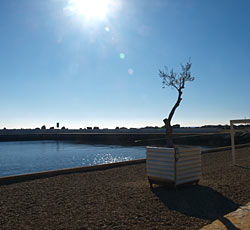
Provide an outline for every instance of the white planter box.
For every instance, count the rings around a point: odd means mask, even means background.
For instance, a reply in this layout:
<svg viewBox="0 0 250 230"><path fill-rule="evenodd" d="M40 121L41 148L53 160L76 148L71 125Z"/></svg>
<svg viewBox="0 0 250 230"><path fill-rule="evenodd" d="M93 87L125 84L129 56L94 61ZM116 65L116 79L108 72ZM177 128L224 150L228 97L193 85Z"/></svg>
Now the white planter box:
<svg viewBox="0 0 250 230"><path fill-rule="evenodd" d="M147 174L150 185L152 188L152 184L168 184L176 186L187 183L195 183L197 184L201 177L201 147L179 147L175 148L155 147L147 147L147 158L146 162Z"/></svg>

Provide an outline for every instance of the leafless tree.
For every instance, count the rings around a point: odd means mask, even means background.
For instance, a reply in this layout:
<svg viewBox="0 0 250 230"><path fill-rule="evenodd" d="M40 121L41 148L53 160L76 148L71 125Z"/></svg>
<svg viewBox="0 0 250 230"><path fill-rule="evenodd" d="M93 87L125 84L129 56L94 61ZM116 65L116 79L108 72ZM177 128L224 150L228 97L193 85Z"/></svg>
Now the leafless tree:
<svg viewBox="0 0 250 230"><path fill-rule="evenodd" d="M185 88L185 83L189 81L194 81L195 78L191 76L190 70L192 65L191 60L189 60L185 65L181 64L181 71L179 74L173 71L173 69L169 72L168 73L168 69L165 65L165 72L160 70L159 69L159 74L162 79L162 85L164 89L166 86L170 86L172 88L176 89L178 92L178 97L176 102L172 108L167 118L166 117L163 121L165 125L166 131L167 146L169 147L173 147L173 136L172 134L173 132L171 124L171 121L176 110L182 100L183 89Z"/></svg>

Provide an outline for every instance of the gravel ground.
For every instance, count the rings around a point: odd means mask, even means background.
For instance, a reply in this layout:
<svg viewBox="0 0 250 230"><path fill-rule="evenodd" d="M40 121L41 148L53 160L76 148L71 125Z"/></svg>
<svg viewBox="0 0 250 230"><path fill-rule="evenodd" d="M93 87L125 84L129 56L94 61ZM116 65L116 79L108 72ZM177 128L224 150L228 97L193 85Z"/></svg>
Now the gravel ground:
<svg viewBox="0 0 250 230"><path fill-rule="evenodd" d="M151 191L147 181L145 164L134 165L93 172L64 175L7 185L0 185L0 229L118 229L197 229L234 210L250 201L250 148L237 149L237 163L242 166L231 167L231 152L227 151L202 154L202 165L203 177L198 186L191 186L180 188L176 191L173 189L156 186Z"/></svg>

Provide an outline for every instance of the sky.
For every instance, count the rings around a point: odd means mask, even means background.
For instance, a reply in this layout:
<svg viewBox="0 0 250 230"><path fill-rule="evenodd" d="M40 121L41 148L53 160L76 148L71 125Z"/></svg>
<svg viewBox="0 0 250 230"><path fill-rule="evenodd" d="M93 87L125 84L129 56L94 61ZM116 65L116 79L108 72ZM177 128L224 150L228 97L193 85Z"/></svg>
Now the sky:
<svg viewBox="0 0 250 230"><path fill-rule="evenodd" d="M180 63L186 64L190 57L192 63L191 72L196 80L187 83L183 93L183 99L173 118L172 124L181 124L181 126L199 126L207 124L229 124L229 120L250 118L250 69L250 0L100 0L0 0L0 128L34 128L43 126L55 126L57 122L68 128L84 128L88 126L97 126L101 128L163 126L163 119L167 117L177 98L177 90L169 88L163 89L158 69L164 70L164 65L180 73Z"/></svg>

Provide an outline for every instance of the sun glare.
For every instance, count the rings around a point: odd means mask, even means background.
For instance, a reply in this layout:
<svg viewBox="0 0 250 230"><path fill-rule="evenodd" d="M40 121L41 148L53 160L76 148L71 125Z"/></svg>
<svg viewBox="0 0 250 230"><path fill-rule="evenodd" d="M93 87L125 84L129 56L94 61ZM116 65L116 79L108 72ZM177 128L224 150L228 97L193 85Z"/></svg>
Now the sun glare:
<svg viewBox="0 0 250 230"><path fill-rule="evenodd" d="M82 15L87 19L104 19L107 15L108 14L111 2L111 0L70 0L67 9L80 15Z"/></svg>

